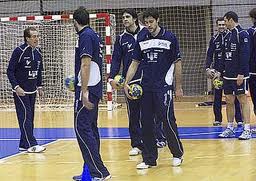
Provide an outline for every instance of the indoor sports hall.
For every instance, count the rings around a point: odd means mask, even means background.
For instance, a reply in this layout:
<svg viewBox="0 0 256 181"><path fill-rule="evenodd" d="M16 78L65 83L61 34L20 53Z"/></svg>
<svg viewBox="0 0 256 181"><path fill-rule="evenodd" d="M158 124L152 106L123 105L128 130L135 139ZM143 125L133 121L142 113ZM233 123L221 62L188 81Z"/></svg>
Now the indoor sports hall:
<svg viewBox="0 0 256 181"><path fill-rule="evenodd" d="M256 6L255 0L134 0L127 1L121 0L61 0L0 0L0 7L0 162L0 181L7 181L11 180L20 181L71 181L73 176L81 173L83 161L74 130L74 93L68 90L65 85L66 78L74 75L74 59L76 42L77 38L73 23L73 12L80 6L85 6L90 13L90 26L99 33L104 43L103 86L103 98L100 103L99 110L98 124L101 140L100 153L105 164L112 176L111 180L116 181L189 181L256 181L256 135L254 131L250 140L237 140L242 131L241 127L235 129L236 138L219 138L218 135L224 131L227 125L226 107L224 96L222 109L223 123L219 126L213 126L214 116L212 105L213 98L212 91L212 81L207 78L205 68L206 53L211 36L216 33L215 20L229 11L235 11L239 16L239 22L244 29L253 26L249 16L249 11ZM183 80L182 84L184 96L181 100L174 99L174 108L180 137L184 147L184 161L180 167L172 167L171 162L172 156L167 146L158 149L159 157L157 161L157 167L143 170L136 169L136 165L142 161L141 155L135 156L129 156L130 143L128 125L127 109L123 90L113 90L107 80L110 69L113 47L116 38L123 30L121 11L126 8L134 8L139 15L148 7L156 7L160 14L160 25L173 32L177 36L182 54L182 70ZM7 77L7 69L12 50L23 42L23 30L30 25L39 29L39 45L42 51L44 69L43 73L44 95L42 99L37 98L34 125L34 134L39 144L46 147L46 151L42 153L29 153L25 151L19 151L20 131L15 110L11 86ZM256 120L250 95L248 96L251 109L250 114L251 128L256 129Z"/></svg>

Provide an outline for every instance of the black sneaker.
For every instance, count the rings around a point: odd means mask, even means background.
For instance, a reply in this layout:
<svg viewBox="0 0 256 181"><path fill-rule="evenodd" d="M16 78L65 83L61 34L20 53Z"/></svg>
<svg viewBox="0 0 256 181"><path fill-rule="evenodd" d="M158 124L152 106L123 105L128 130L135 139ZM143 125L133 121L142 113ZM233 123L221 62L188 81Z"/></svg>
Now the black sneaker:
<svg viewBox="0 0 256 181"><path fill-rule="evenodd" d="M73 180L76 181L81 181L82 179L82 173L81 175L73 176Z"/></svg>

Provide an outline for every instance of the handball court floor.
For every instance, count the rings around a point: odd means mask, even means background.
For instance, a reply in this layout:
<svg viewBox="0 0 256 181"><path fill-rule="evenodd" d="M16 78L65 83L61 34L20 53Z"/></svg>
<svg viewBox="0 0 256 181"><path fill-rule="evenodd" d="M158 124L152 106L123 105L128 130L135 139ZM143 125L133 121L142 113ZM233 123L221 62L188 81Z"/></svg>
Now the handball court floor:
<svg viewBox="0 0 256 181"><path fill-rule="evenodd" d="M141 162L141 156L128 157L128 153L130 146L126 106L110 112L102 109L99 113L99 123L101 138L101 154L105 164L111 173L113 181L169 181L173 180L178 181L256 181L256 136L254 133L252 140L241 141L235 138L223 139L216 138L226 125L225 106L223 112L224 121L222 127L213 127L212 122L213 118L212 107L196 107L194 102L177 102L175 105L175 112L180 135L185 150L184 161L181 167L171 167L171 156L167 147L159 149L159 153L158 166L147 170L136 170L136 164ZM11 111L0 111L0 181L71 181L73 175L80 174L83 162L73 129L73 115L72 110L60 111L44 111L37 108L35 120L35 134L40 144L46 145L47 150L43 153L34 153L18 152L19 131L17 122L15 112ZM251 112L251 117L252 127L255 127L255 117ZM237 130L236 134L239 135L242 130Z"/></svg>

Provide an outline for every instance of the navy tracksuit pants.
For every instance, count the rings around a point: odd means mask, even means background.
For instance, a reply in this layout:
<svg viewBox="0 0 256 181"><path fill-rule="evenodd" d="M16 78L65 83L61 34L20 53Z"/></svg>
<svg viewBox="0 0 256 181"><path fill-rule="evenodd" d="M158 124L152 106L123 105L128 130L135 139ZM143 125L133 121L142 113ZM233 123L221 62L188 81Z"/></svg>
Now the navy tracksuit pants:
<svg viewBox="0 0 256 181"><path fill-rule="evenodd" d="M254 115L255 113L256 115L256 76L254 75L250 75L249 81L249 85L250 93L253 104Z"/></svg>
<svg viewBox="0 0 256 181"><path fill-rule="evenodd" d="M222 107L222 97L223 89L214 89L214 101L213 108L215 119L215 121L219 121L222 122L222 111L221 113ZM236 122L240 122L243 121L242 118L240 104L237 98L235 98L235 118Z"/></svg>
<svg viewBox="0 0 256 181"><path fill-rule="evenodd" d="M154 122L155 114L161 120L163 121L164 132L168 143L168 146L174 158L175 157L181 157L183 154L183 147L178 135L176 120L174 114L173 99L172 90L160 90L163 92L146 92L145 90L141 99L142 107L141 105L142 112L141 114L142 132L143 148L142 153L143 161L147 164L153 166L157 164L156 162L158 155L157 147L155 143L154 126Z"/></svg>
<svg viewBox="0 0 256 181"><path fill-rule="evenodd" d="M22 148L28 149L30 147L34 146L38 144L35 137L34 136L33 132L34 128L34 113L35 109L36 93L31 94L27 94L24 96L17 96L17 94L13 92L15 106L20 130L21 132L19 147Z"/></svg>
<svg viewBox="0 0 256 181"><path fill-rule="evenodd" d="M74 119L75 117L74 123L74 127L78 143L83 156L84 164L87 164L91 175L93 177L103 178L109 175L109 173L107 169L104 165L100 155L100 138L98 129L97 125L98 113L98 107L99 99L98 97L94 95L89 93L89 99L94 105L94 109L90 110L89 110L84 107L80 98L80 91L81 90L77 89L75 94L75 104Z"/></svg>
<svg viewBox="0 0 256 181"><path fill-rule="evenodd" d="M135 100L131 100L129 99L125 96L126 97L127 107L128 116L129 122L129 132L131 141L131 145L133 148L136 147L140 149L142 149L142 135L140 117L141 119L141 100L139 99Z"/></svg>

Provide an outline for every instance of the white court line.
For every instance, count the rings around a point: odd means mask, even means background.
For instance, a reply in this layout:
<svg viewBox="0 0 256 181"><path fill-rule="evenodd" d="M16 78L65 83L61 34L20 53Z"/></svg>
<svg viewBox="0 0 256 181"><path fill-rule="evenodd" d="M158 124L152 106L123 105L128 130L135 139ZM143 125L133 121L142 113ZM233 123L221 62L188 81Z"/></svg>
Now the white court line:
<svg viewBox="0 0 256 181"><path fill-rule="evenodd" d="M5 157L0 159L0 163L2 163L8 159L9 159L16 156L27 153L26 151L21 151L23 152L19 152L15 154ZM41 145L44 146L52 144L58 142L58 140L56 140L49 143ZM39 154L37 153L28 153L31 154ZM38 153L41 154L43 153ZM37 140L39 140L38 138Z"/></svg>
<svg viewBox="0 0 256 181"><path fill-rule="evenodd" d="M21 139L17 138L0 138L0 141L18 141ZM51 139L47 139L42 138L38 139L35 139L40 141L45 140L47 141L52 140L57 140L53 138Z"/></svg>

